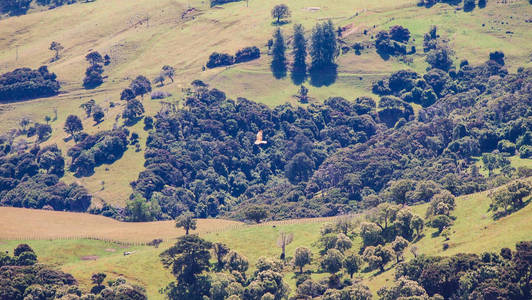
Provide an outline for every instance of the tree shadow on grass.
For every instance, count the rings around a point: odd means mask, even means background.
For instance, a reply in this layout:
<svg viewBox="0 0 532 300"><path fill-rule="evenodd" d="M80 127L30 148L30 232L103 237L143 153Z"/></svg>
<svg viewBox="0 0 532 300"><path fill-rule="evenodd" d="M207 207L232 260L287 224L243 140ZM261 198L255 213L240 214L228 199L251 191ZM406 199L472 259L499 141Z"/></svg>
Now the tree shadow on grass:
<svg viewBox="0 0 532 300"><path fill-rule="evenodd" d="M280 20L278 23L277 20L274 21L272 21L271 25L276 26L283 26L291 23L291 20Z"/></svg>
<svg viewBox="0 0 532 300"><path fill-rule="evenodd" d="M532 200L532 198L522 202L522 204L521 205L514 207L511 208L513 209L509 209L506 211L499 211L495 212L493 216L493 220L498 220L504 217L512 214L519 211L520 210L527 206Z"/></svg>
<svg viewBox="0 0 532 300"><path fill-rule="evenodd" d="M286 77L287 73L287 68L285 63L283 62L272 62L270 68L274 77L277 79L281 79Z"/></svg>
<svg viewBox="0 0 532 300"><path fill-rule="evenodd" d="M304 82L306 81L307 75L307 70L305 65L298 66L294 65L291 71L291 76L292 82L296 85L300 85Z"/></svg>
<svg viewBox="0 0 532 300"><path fill-rule="evenodd" d="M332 65L319 68L312 68L309 73L310 75L310 85L317 87L329 86L335 83L337 79L337 65Z"/></svg>

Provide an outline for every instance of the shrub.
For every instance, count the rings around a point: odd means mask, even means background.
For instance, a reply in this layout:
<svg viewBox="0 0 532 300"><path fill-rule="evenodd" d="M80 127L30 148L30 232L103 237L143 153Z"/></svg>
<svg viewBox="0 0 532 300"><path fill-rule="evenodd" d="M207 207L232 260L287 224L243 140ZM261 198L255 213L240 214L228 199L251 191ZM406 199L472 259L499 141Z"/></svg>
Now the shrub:
<svg viewBox="0 0 532 300"><path fill-rule="evenodd" d="M491 52L489 55L490 60L492 60L496 62L501 65L504 65L504 58L505 56L503 52L501 51L493 51L495 52Z"/></svg>
<svg viewBox="0 0 532 300"><path fill-rule="evenodd" d="M519 152L520 158L532 158L532 146L526 145L524 145L519 148Z"/></svg>
<svg viewBox="0 0 532 300"><path fill-rule="evenodd" d="M210 0L210 6L213 7L217 5L222 5L228 3L234 2L238 2L242 0Z"/></svg>
<svg viewBox="0 0 532 300"><path fill-rule="evenodd" d="M151 99L163 99L171 96L171 94L163 91L155 91L151 93Z"/></svg>
<svg viewBox="0 0 532 300"><path fill-rule="evenodd" d="M260 51L257 47L253 46L254 47L248 47L238 50L235 56L235 63L247 62L248 61L260 58Z"/></svg>
<svg viewBox="0 0 532 300"><path fill-rule="evenodd" d="M507 140L501 140L500 142L499 140L497 147L500 152L509 153L507 154L513 155L515 154L516 148L515 144Z"/></svg>
<svg viewBox="0 0 532 300"><path fill-rule="evenodd" d="M68 151L68 156L72 157L72 161L70 169L73 172L78 176L86 176L92 174L95 167L104 163L111 163L120 158L127 149L128 141L127 139L128 135L126 129L119 129L121 130L103 131L91 136L87 136L83 141L77 144Z"/></svg>
<svg viewBox="0 0 532 300"><path fill-rule="evenodd" d="M409 41L410 37L410 32L408 29L398 25L391 27L389 31L390 37L391 39L396 41L405 43Z"/></svg>
<svg viewBox="0 0 532 300"><path fill-rule="evenodd" d="M476 5L475 0L464 0L464 11L472 11L474 9Z"/></svg>
<svg viewBox="0 0 532 300"><path fill-rule="evenodd" d="M206 66L209 68L213 68L221 66L226 66L234 64L235 60L233 56L228 54L215 52L210 55L210 56Z"/></svg>

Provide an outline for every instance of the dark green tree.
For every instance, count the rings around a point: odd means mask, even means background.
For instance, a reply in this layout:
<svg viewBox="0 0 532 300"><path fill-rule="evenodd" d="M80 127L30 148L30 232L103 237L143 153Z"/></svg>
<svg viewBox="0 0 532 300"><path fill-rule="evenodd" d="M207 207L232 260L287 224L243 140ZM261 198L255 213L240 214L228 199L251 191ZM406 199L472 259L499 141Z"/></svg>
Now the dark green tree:
<svg viewBox="0 0 532 300"><path fill-rule="evenodd" d="M186 235L178 238L176 244L162 253L160 257L164 267L169 269L178 281L167 286L166 291L170 299L182 299L201 300L204 295L208 295L210 287L209 281L205 276L201 276L202 273L209 270L211 254L209 250L212 248L212 243L204 240L196 235Z"/></svg>
<svg viewBox="0 0 532 300"><path fill-rule="evenodd" d="M254 205L249 207L244 211L244 215L247 220L252 220L256 222L256 223L260 223L263 219L267 218L268 214L267 210L264 206Z"/></svg>
<svg viewBox="0 0 532 300"><path fill-rule="evenodd" d="M152 91L151 83L145 76L141 75L139 75L132 81L130 85L130 89L133 91L136 96L140 95L143 98L145 94L146 94Z"/></svg>
<svg viewBox="0 0 532 300"><path fill-rule="evenodd" d="M285 40L281 31L279 27L274 31L273 40L272 56L271 68L273 73L276 78L282 78L286 76L286 58L285 54L286 50Z"/></svg>
<svg viewBox="0 0 532 300"><path fill-rule="evenodd" d="M103 110L100 105L95 105L92 109L92 113L93 119L96 123L100 123L103 119L105 115L104 111Z"/></svg>
<svg viewBox="0 0 532 300"><path fill-rule="evenodd" d="M283 4L279 4L274 7L271 12L272 18L276 19L276 24L280 24L282 19L290 18L291 14L290 10L287 5Z"/></svg>
<svg viewBox="0 0 532 300"><path fill-rule="evenodd" d="M293 53L294 60L293 71L297 70L298 71L306 69L307 45L307 41L304 34L304 27L300 24L295 24L294 27Z"/></svg>
<svg viewBox="0 0 532 300"><path fill-rule="evenodd" d="M360 256L355 253L347 253L345 257L343 263L343 265L347 273L348 275L349 273L350 278L353 278L353 275L358 272L361 268L362 264L362 260Z"/></svg>
<svg viewBox="0 0 532 300"><path fill-rule="evenodd" d="M333 23L330 19L328 22L320 23L315 26L312 32L311 43L311 49L310 54L312 58L312 69L320 69L332 66L335 64L335 58L337 51L337 41Z"/></svg>
<svg viewBox="0 0 532 300"><path fill-rule="evenodd" d="M175 71L175 70L172 66L166 65L162 67L162 75L169 78L173 84L174 81Z"/></svg>
<svg viewBox="0 0 532 300"><path fill-rule="evenodd" d="M303 267L308 264L312 263L312 254L311 250L305 247L297 247L295 251L293 263L295 267L299 267L300 273L303 273Z"/></svg>
<svg viewBox="0 0 532 300"><path fill-rule="evenodd" d="M78 116L74 115L69 115L66 120L65 124L64 125L64 131L69 134L75 139L75 135L83 130L83 126L81 120Z"/></svg>

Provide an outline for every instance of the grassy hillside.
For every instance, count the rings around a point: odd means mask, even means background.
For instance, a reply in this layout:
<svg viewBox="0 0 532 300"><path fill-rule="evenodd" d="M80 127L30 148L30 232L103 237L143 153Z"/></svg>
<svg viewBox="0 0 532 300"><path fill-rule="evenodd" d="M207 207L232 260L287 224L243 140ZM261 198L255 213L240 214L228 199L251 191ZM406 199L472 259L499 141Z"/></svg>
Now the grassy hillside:
<svg viewBox="0 0 532 300"><path fill-rule="evenodd" d="M20 242L29 243L36 251L42 262L53 264L74 275L84 287L90 286L90 275L94 272L107 272L111 278L122 276L131 281L147 286L150 299L163 299L157 291L172 279L168 271L164 270L159 261L158 254L171 245L171 241L163 243L159 249L147 246L124 246L120 244L91 240L52 240L53 236L44 231L37 231L38 237L51 240L28 240L24 241L0 240L0 250L12 249ZM510 215L495 221L487 210L490 202L486 192L458 197L453 215L457 217L448 242L442 237L432 238L433 229L427 227L424 231L424 237L415 244L419 249L419 253L431 255L451 255L462 252L479 253L486 251L497 251L503 247L513 247L517 241L532 239L532 224L528 221L532 215L532 206L529 205ZM260 256L278 257L280 250L276 245L276 240L280 232L294 232L294 241L286 247L288 257L292 256L295 248L302 246L310 248L314 253L313 269L317 266L318 248L316 243L321 225L333 219L319 219L317 220L296 220L268 223L250 226L237 226L221 223L234 229L221 230L220 221L200 220L198 231L205 239L225 243L231 248L246 256L252 266ZM134 228L136 235L148 239L163 236L164 232L168 233L168 239L180 233L175 229L170 230L171 224L166 222L145 223L140 226L125 224L117 225L115 221L98 216L54 212L47 212L38 219L35 211L23 209L8 209L4 208L0 210L1 221L10 218L29 220L37 218L34 226L18 226L27 232L33 232L38 224L51 224L47 232L62 232L55 228L59 223L64 228L79 228L80 223L98 225L94 230L108 234L112 239L128 240L129 229ZM389 265L386 272L374 277L372 273L360 273L373 292L393 279L393 266ZM13 238L5 234L12 229L5 223L0 223L2 238ZM425 215L426 204L412 207L416 214ZM292 272L287 272L285 279L295 288L295 280ZM137 251L133 255L123 256L122 251ZM446 241L450 248L444 252L441 245ZM203 233L214 226L217 232ZM317 278L323 274L313 274ZM408 260L411 255L406 251Z"/></svg>
<svg viewBox="0 0 532 300"><path fill-rule="evenodd" d="M51 71L56 72L63 85L60 96L10 104L0 104L1 133L16 128L21 117L26 116L37 122L43 122L45 116L58 117L51 123L54 133L46 143L57 143L65 154L74 141L65 141L66 136L62 128L68 114L83 115L80 104L94 98L106 111L105 121L95 126L91 119L84 120L85 131L91 133L112 128L116 117L124 109L119 100L119 93L133 77L143 74L152 80L167 63L176 68L176 81L161 88L174 96L166 101L180 101L183 89L196 77L226 92L232 97L246 97L272 106L288 102L296 103L293 97L298 88L288 77L278 80L270 72L266 43L275 27L270 16L271 7L284 1L250 0L248 8L244 1L213 8L208 7L207 1L191 0L142 0L138 1L108 0L75 4L0 20L0 74L25 65L34 68L47 63ZM520 66L531 66L529 50L532 46L532 32L525 21L532 12L532 7L524 0L504 4L490 1L486 8L465 12L445 4L439 4L431 8L418 7L415 0L385 1L350 0L312 1L294 0L289 3L292 13L291 23L302 23L308 32L316 22L332 18L337 26L345 27L344 40L348 46L357 41L368 40L379 30L398 24L410 28L418 54L413 55L412 63L406 64L395 58L385 60L375 53L374 49L366 50L358 57L352 51L338 58L338 75L335 83L328 86L310 86L310 95L316 102L331 96L342 96L349 99L370 93L371 82L399 69L409 68L422 72L426 66L422 52L423 35L433 25L437 25L442 36L449 40L456 53L456 60L467 58L471 63L479 63L485 60L489 52L495 49L505 50L507 67L513 70ZM111 204L123 205L131 191L128 183L135 179L144 162L143 153L130 149L115 164L100 166L92 177L79 179L67 174L66 182L76 181L86 186L95 197L94 205L99 205L99 198ZM209 55L215 51L233 53L241 47L257 45L264 55L259 60L230 67L201 71ZM83 58L92 49L111 56L111 64L105 67L105 84L93 90L84 90L81 85L87 63ZM58 62L49 63L54 53L47 49L52 41L58 41L65 47ZM154 115L160 107L159 101L147 99L143 100L147 115ZM142 124L137 124L130 130L140 133L142 145L147 135L142 129ZM290 36L292 24L282 26L284 33ZM118 104L111 109L110 102Z"/></svg>
<svg viewBox="0 0 532 300"><path fill-rule="evenodd" d="M185 233L182 229L176 229L174 221L166 221L143 223L133 223L119 222L113 219L100 216L81 213L73 213L5 207L0 207L0 238L15 239L34 237L40 239L75 238L85 237L128 242L145 243L157 238L167 240L172 239ZM198 223L197 233L205 233L238 226L243 223L219 219L200 219Z"/></svg>

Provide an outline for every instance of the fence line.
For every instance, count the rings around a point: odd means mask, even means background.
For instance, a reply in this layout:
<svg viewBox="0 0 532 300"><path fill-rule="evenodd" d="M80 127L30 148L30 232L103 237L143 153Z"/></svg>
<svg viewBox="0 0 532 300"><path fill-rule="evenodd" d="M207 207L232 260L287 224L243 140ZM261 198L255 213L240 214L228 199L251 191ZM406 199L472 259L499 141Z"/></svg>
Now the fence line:
<svg viewBox="0 0 532 300"><path fill-rule="evenodd" d="M323 217L315 218L295 219L272 221L255 224L248 224L244 223L227 226L216 229L193 231L193 232L201 235L219 233L239 229L246 228L270 226L276 226L300 224L307 224L331 222L346 216ZM152 241L132 241L115 239L104 237L100 237L92 235L73 235L61 236L43 237L35 234L31 235L23 235L15 237L4 237L0 236L0 239L11 241L36 240L47 240L51 241L60 240L78 240L82 239L89 240L94 240L126 246L148 246ZM160 238L165 242L177 239L177 235L175 238ZM348 215L348 217L353 218L358 215Z"/></svg>

